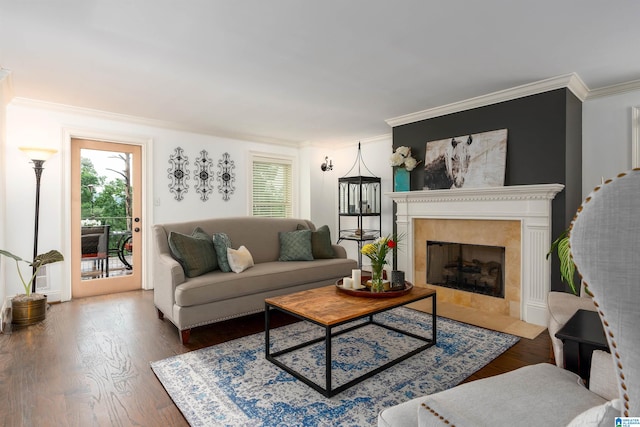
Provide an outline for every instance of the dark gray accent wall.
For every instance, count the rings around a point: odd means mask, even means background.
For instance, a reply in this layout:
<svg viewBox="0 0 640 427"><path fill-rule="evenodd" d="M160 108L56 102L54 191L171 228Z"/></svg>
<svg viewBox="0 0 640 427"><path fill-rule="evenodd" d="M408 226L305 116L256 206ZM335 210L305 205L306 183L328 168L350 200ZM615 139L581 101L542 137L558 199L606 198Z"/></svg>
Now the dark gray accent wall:
<svg viewBox="0 0 640 427"><path fill-rule="evenodd" d="M558 194L552 203L552 238L560 234L569 224L582 200L581 182L582 178L581 158L582 126L582 103L571 91L565 88L547 92L399 126L393 128L393 147L410 146L413 154L418 160L425 160L426 142L447 138L508 128L507 159L505 175L505 185L515 185L560 183L565 185L565 190ZM423 163L411 173L411 190L422 190L424 179ZM558 264L554 257L552 264L552 290L567 290L566 286L560 280Z"/></svg>

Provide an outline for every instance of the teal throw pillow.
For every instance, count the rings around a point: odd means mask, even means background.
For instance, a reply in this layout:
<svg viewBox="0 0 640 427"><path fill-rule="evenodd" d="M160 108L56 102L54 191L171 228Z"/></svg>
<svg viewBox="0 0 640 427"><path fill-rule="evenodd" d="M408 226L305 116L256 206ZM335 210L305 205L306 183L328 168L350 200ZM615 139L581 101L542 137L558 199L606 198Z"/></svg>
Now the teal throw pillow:
<svg viewBox="0 0 640 427"><path fill-rule="evenodd" d="M170 232L168 238L169 247L172 255L181 265L187 277L196 277L214 270L218 268L218 264L216 254L212 240L207 233L203 231L200 227L196 227L190 236L176 232Z"/></svg>
<svg viewBox="0 0 640 427"><path fill-rule="evenodd" d="M312 254L314 259L330 259L335 257L335 252L332 245L330 234L330 230L327 225L323 225L316 230L311 232L311 238ZM298 230L308 229L304 224L298 224Z"/></svg>
<svg viewBox="0 0 640 427"><path fill-rule="evenodd" d="M232 270L230 265L228 261L227 250L229 248L231 248L231 241L226 233L214 233L213 238L213 244L217 255L218 263L220 270L224 272L231 272Z"/></svg>
<svg viewBox="0 0 640 427"><path fill-rule="evenodd" d="M311 230L296 230L298 231L284 232L279 232L280 252L279 261L309 261L314 259L313 256L311 246Z"/></svg>

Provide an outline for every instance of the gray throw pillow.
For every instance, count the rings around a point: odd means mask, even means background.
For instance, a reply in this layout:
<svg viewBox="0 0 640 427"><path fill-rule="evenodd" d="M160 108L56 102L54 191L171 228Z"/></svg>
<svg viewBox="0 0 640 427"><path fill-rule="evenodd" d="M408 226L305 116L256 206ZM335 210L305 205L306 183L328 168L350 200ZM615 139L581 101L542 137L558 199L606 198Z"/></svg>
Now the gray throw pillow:
<svg viewBox="0 0 640 427"><path fill-rule="evenodd" d="M196 227L190 236L176 232L170 232L168 238L169 247L172 255L181 265L187 277L196 277L216 269L218 265L216 254L212 240L206 232L199 227Z"/></svg>
<svg viewBox="0 0 640 427"><path fill-rule="evenodd" d="M213 245L215 249L217 255L218 263L220 270L224 272L231 272L232 270L228 261L227 248L231 248L231 241L226 233L214 233L213 238Z"/></svg>
<svg viewBox="0 0 640 427"><path fill-rule="evenodd" d="M329 259L335 257L335 252L332 245L330 234L330 230L327 225L323 225L316 230L311 232L311 238L312 254L314 259ZM303 224L298 224L298 230L303 230L308 228Z"/></svg>
<svg viewBox="0 0 640 427"><path fill-rule="evenodd" d="M314 259L313 256L311 246L311 230L296 230L298 231L284 232L279 232L280 252L279 261L309 261Z"/></svg>

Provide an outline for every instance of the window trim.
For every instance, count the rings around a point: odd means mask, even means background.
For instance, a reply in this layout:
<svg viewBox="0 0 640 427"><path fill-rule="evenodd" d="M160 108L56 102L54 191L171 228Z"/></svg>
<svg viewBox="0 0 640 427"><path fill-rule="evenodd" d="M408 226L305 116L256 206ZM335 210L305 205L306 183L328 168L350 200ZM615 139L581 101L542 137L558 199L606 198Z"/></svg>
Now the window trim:
<svg viewBox="0 0 640 427"><path fill-rule="evenodd" d="M259 161L286 164L291 166L291 213L293 219L299 217L299 204L298 167L297 157L280 154L251 151L248 154L247 182L248 184L247 201L247 216L253 216L253 168L254 162Z"/></svg>

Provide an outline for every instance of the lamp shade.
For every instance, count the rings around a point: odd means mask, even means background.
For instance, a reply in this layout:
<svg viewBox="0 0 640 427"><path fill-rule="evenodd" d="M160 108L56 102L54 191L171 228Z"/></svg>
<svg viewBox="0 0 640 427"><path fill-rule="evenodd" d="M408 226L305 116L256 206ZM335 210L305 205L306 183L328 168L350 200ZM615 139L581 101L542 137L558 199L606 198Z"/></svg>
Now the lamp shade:
<svg viewBox="0 0 640 427"><path fill-rule="evenodd" d="M24 153L32 160L37 160L46 161L57 152L57 150L48 148L28 147L18 147Z"/></svg>

